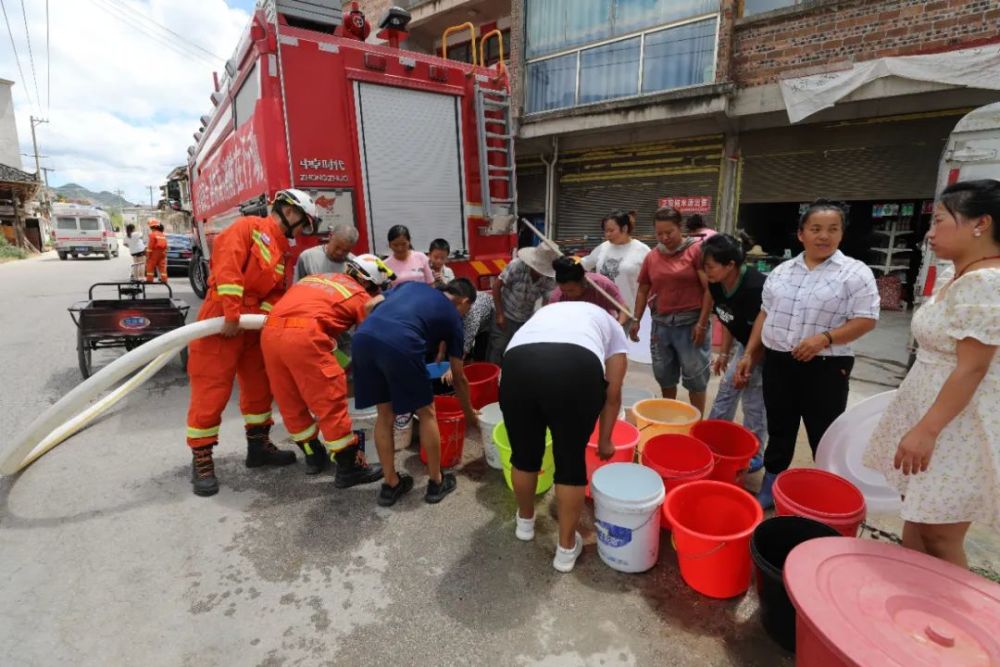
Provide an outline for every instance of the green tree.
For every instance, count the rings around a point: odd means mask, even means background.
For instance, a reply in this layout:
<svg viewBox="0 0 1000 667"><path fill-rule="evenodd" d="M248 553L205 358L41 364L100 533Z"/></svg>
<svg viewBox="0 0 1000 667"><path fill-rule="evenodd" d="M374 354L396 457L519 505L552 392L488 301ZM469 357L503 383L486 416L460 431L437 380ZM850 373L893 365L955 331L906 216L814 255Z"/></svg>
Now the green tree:
<svg viewBox="0 0 1000 667"><path fill-rule="evenodd" d="M123 216L121 208L114 207L116 208L110 208L108 211L112 225L116 232L121 232L123 228Z"/></svg>

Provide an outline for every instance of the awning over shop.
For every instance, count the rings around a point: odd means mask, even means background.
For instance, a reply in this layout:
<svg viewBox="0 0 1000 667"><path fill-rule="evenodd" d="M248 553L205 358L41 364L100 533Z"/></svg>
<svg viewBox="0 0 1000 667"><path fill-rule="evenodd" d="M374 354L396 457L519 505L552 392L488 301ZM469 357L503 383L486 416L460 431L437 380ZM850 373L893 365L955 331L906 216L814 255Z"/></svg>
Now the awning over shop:
<svg viewBox="0 0 1000 667"><path fill-rule="evenodd" d="M1000 90L1000 44L926 55L882 58L856 64L848 70L783 80L780 85L790 122L796 123L822 110L833 106L864 86L879 79L893 77L916 81L979 89Z"/></svg>

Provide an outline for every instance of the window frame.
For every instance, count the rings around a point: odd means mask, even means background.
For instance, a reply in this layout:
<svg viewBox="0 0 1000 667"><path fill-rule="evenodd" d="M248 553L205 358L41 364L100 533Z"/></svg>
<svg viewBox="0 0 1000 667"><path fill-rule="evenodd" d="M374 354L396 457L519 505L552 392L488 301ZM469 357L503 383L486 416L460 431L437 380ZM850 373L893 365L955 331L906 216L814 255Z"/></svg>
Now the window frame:
<svg viewBox="0 0 1000 667"><path fill-rule="evenodd" d="M718 73L718 53L720 34L721 12L713 12L653 26L642 30L562 50L523 61L526 74L531 64L575 54L576 59L575 87L573 96L574 104L567 107L558 107L536 111L526 111L526 116L567 110L615 101L647 96L706 85L702 83L650 92L642 92L643 83L646 35L656 33L692 24L714 19L715 23L712 64L713 72ZM582 52L602 47L607 45L632 39L639 38L639 56L636 94L610 98L595 102L579 103Z"/></svg>
<svg viewBox="0 0 1000 667"><path fill-rule="evenodd" d="M788 0L790 3L782 7L749 14L746 13L746 0L737 0L737 18L755 17L773 12L793 11L796 8L801 9L807 0Z"/></svg>

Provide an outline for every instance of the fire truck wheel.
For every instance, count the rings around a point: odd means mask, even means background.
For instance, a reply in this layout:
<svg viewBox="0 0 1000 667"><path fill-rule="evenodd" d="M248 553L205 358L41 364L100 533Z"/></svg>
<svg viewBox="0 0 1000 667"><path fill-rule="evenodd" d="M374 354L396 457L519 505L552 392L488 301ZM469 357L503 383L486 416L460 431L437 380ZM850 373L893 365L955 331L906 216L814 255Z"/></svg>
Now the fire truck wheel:
<svg viewBox="0 0 1000 667"><path fill-rule="evenodd" d="M189 279L192 289L198 298L204 299L207 292L207 267L200 252L195 251L192 256L189 267Z"/></svg>

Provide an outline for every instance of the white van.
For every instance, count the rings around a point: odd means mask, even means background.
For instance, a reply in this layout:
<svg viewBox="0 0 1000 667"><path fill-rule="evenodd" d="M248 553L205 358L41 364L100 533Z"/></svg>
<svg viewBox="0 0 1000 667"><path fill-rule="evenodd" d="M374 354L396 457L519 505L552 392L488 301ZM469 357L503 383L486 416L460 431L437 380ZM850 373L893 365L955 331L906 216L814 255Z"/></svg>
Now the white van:
<svg viewBox="0 0 1000 667"><path fill-rule="evenodd" d="M106 212L100 209L76 204L54 204L52 216L53 220L55 248L61 260L94 254L103 254L106 260L119 255L119 244L116 233Z"/></svg>
<svg viewBox="0 0 1000 667"><path fill-rule="evenodd" d="M937 187L937 195L950 184L960 181L983 179L1000 180L1000 103L995 103L973 110L960 120L950 135L940 162ZM921 303L933 290L936 279L951 263L936 258L925 241L921 266L916 285L920 288L915 295L915 303Z"/></svg>

